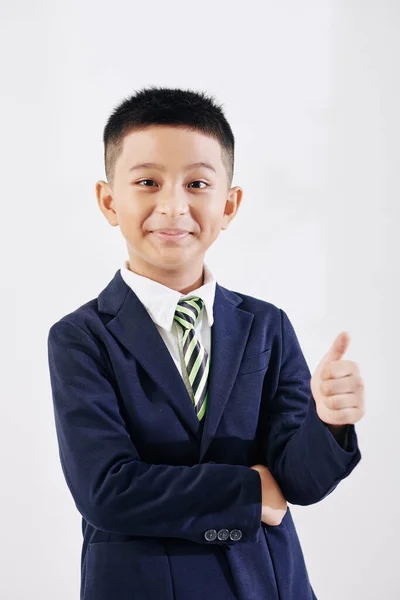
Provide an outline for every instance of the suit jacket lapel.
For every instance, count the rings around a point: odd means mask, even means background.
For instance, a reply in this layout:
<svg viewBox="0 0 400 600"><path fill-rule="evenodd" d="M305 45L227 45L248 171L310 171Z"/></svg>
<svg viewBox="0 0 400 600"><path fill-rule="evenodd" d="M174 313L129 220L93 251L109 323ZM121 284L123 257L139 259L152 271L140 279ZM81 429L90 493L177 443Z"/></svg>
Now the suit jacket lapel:
<svg viewBox="0 0 400 600"><path fill-rule="evenodd" d="M208 401L203 432L184 382L156 326L145 308L137 296L125 282L118 270L111 281L98 297L98 305L99 311L113 315L112 319L105 324L108 330L135 358L164 392L179 418L201 444L199 462L203 461L205 455L215 434L238 371L246 345L251 325L254 315L239 308L242 298L233 292L216 284L214 307L214 321L211 332L211 357L208 384Z"/></svg>

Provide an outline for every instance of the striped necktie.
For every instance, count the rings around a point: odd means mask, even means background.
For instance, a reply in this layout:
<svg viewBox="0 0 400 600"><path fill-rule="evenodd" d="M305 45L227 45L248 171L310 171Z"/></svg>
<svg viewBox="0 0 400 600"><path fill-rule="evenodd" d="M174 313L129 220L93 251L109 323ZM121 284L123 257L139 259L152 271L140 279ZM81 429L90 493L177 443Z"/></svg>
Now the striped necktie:
<svg viewBox="0 0 400 600"><path fill-rule="evenodd" d="M207 397L207 384L210 362L208 354L204 347L196 336L195 327L204 303L202 299L193 295L192 297L180 300L177 304L174 319L183 328L183 334L182 343L184 360L190 383L194 396L194 406L199 422L203 417L206 411Z"/></svg>

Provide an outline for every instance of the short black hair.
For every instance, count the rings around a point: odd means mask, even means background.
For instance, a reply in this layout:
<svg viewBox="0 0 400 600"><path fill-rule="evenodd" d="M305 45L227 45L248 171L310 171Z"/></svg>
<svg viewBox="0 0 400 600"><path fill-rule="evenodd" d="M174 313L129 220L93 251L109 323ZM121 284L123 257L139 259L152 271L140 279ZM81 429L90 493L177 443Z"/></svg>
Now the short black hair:
<svg viewBox="0 0 400 600"><path fill-rule="evenodd" d="M216 103L213 96L207 96L205 92L153 86L139 90L133 95L124 99L119 105L115 107L106 124L103 134L105 170L108 182L113 185L115 163L123 148L123 141L125 136L132 131L142 129L151 125L167 125L183 127L203 133L216 139L222 146L222 159L227 171L229 188L232 182L234 166L234 135L220 105Z"/></svg>

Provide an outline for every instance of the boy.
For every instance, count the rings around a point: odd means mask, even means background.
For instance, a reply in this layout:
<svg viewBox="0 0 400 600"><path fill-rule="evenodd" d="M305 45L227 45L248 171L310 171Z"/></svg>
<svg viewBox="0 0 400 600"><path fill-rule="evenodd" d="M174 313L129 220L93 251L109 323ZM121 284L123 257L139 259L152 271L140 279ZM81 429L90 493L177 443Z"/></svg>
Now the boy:
<svg viewBox="0 0 400 600"><path fill-rule="evenodd" d="M361 459L354 424L363 414L362 382L354 362L340 360L349 341L343 332L311 375L289 318L283 310L270 303L220 286L204 261L205 252L235 216L242 198L242 188L232 186L235 139L220 107L204 94L185 90L150 87L123 101L110 116L104 131L106 181L96 182L98 206L112 227L118 225L126 241L129 258L101 293L51 326L48 339L49 364L60 461L71 494L82 517L81 600L201 600L205 599L276 600L315 600L290 510L285 501L306 506L324 499L354 468Z"/></svg>

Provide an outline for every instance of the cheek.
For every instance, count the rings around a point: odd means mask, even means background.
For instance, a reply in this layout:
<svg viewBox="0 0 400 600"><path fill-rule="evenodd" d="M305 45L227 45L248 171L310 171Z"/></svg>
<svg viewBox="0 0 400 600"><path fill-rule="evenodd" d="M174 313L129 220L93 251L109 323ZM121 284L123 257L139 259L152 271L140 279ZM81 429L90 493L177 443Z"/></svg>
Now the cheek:
<svg viewBox="0 0 400 600"><path fill-rule="evenodd" d="M125 225L125 227L130 227L130 229L140 229L141 227L145 229L144 224L149 214L145 209L144 204L139 202L133 197L128 197L123 200L119 205L119 216L121 220Z"/></svg>
<svg viewBox="0 0 400 600"><path fill-rule="evenodd" d="M197 220L198 225L200 229L199 235L213 241L217 238L221 230L221 225L219 217L215 215L203 215L202 218Z"/></svg>
<svg viewBox="0 0 400 600"><path fill-rule="evenodd" d="M224 209L218 201L207 204L207 207L205 205L199 215L199 220L202 225L204 230L207 230L213 233L220 231L223 220Z"/></svg>
<svg viewBox="0 0 400 600"><path fill-rule="evenodd" d="M119 209L118 220L120 231L126 239L133 240L140 240L149 235L146 226L146 221L147 215L136 209L131 205Z"/></svg>

